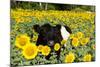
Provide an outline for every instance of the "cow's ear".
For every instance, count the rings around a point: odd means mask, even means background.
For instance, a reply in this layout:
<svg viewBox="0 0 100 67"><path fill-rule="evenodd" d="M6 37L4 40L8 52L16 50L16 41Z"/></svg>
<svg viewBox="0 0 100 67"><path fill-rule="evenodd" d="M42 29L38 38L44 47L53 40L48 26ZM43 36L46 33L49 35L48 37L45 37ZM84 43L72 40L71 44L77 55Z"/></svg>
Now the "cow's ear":
<svg viewBox="0 0 100 67"><path fill-rule="evenodd" d="M59 24L57 24L56 27L57 29L61 29L61 25Z"/></svg>
<svg viewBox="0 0 100 67"><path fill-rule="evenodd" d="M71 29L67 26L64 26L69 33L71 34L72 33Z"/></svg>
<svg viewBox="0 0 100 67"><path fill-rule="evenodd" d="M38 25L33 25L33 30L34 28L35 32L38 32L39 34L40 26Z"/></svg>

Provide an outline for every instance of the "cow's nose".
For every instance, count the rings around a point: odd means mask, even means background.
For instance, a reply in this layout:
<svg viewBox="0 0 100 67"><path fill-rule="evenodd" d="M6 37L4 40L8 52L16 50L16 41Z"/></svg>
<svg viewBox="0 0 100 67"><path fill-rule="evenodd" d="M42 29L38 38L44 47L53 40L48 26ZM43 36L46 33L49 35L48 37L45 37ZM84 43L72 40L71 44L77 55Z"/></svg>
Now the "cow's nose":
<svg viewBox="0 0 100 67"><path fill-rule="evenodd" d="M49 46L53 46L54 42L55 41L50 41L48 42Z"/></svg>

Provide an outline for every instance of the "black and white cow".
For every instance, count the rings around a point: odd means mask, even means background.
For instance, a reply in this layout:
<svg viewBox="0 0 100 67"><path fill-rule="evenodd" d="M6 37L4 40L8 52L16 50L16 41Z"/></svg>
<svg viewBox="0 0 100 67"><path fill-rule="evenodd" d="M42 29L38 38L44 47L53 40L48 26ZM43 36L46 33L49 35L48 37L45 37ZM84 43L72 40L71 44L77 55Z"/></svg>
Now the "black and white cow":
<svg viewBox="0 0 100 67"><path fill-rule="evenodd" d="M62 39L67 40L71 33L72 33L70 28L67 26L63 26L59 24L55 25L57 26L52 26L48 23L41 26L39 25L34 25L33 28L38 34L38 37L36 45L37 45L37 46L41 44L44 45L49 45L47 46L51 47L51 51L53 51L54 44L57 43L61 44L61 41L64 40ZM60 53L60 48L59 51L56 52L58 56L57 59L59 59ZM45 58L49 59L49 57L50 55Z"/></svg>

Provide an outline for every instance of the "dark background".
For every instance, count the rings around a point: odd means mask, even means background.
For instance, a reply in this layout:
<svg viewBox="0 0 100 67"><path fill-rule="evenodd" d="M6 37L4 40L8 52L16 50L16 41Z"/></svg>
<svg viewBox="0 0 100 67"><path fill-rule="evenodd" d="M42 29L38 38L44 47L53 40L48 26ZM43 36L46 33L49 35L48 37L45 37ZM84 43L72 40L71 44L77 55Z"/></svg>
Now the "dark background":
<svg viewBox="0 0 100 67"><path fill-rule="evenodd" d="M26 2L22 1L17 1L11 0L11 8L14 9L20 8L24 9L28 9L41 10L65 10L72 11L70 10L79 11L89 11L94 12L95 10L95 6L83 5L76 5L68 4L64 4L50 3L36 2L28 2L24 1Z"/></svg>

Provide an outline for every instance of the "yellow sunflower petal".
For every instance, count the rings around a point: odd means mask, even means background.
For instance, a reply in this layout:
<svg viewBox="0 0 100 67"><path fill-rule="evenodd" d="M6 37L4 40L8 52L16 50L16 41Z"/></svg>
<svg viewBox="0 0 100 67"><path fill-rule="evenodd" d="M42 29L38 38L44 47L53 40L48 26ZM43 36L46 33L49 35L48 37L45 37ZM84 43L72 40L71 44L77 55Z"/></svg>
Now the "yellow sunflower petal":
<svg viewBox="0 0 100 67"><path fill-rule="evenodd" d="M77 32L76 35L77 38L79 39L83 37L85 35L81 32Z"/></svg>
<svg viewBox="0 0 100 67"><path fill-rule="evenodd" d="M91 54L88 54L83 57L83 61L88 62L90 62L92 58Z"/></svg>
<svg viewBox="0 0 100 67"><path fill-rule="evenodd" d="M70 39L72 39L76 36L73 34L72 34L70 35Z"/></svg>
<svg viewBox="0 0 100 67"><path fill-rule="evenodd" d="M63 45L67 43L67 40L62 40L61 43Z"/></svg>
<svg viewBox="0 0 100 67"><path fill-rule="evenodd" d="M74 62L75 58L75 57L74 53L70 52L68 52L70 53L65 56L65 63L70 63Z"/></svg>
<svg viewBox="0 0 100 67"><path fill-rule="evenodd" d="M89 38L82 38L80 42L83 47L85 45L89 42Z"/></svg>

